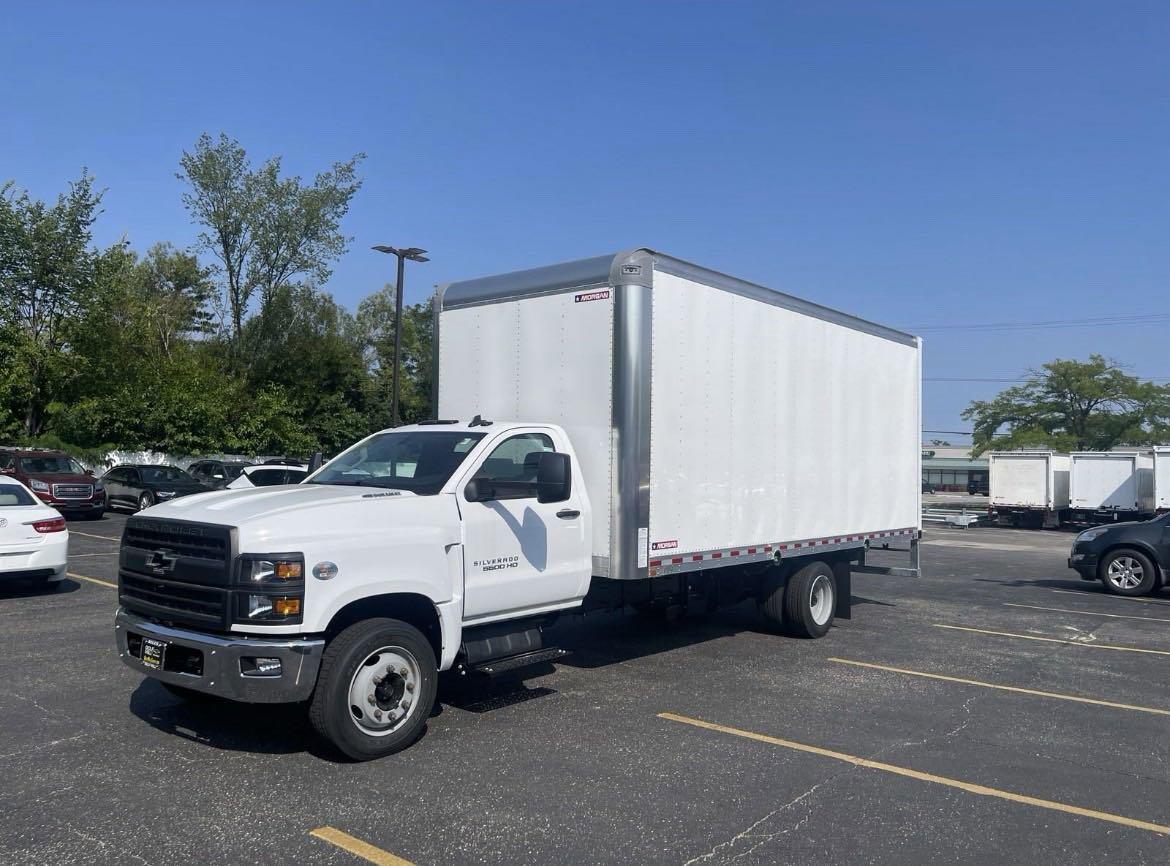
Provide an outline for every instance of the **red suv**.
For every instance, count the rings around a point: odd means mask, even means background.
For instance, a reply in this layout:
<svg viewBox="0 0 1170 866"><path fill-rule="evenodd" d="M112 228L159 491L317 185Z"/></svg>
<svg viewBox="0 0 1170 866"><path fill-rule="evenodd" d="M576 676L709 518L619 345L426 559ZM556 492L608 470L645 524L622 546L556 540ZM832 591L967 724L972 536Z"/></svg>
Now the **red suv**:
<svg viewBox="0 0 1170 866"><path fill-rule="evenodd" d="M31 489L41 501L65 515L82 515L97 519L103 515L106 506L105 491L95 480L91 471L86 470L64 452L42 449L31 449L0 447L0 474L14 477Z"/></svg>

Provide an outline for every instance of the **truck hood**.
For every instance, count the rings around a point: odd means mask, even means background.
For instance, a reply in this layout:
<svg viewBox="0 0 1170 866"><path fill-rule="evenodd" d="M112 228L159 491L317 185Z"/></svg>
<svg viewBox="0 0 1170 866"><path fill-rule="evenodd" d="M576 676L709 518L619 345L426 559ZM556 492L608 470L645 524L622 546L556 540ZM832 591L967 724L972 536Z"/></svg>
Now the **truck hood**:
<svg viewBox="0 0 1170 866"><path fill-rule="evenodd" d="M348 545L356 538L380 538L382 544L391 544L391 536L416 534L422 530L439 530L444 537L452 533L458 541L457 513L451 496L419 496L410 492L371 487L336 486L320 484L298 484L256 488L210 491L162 503L138 513L146 517L181 520L238 527L239 552L262 552L303 550L307 547Z"/></svg>
<svg viewBox="0 0 1170 866"><path fill-rule="evenodd" d="M368 487L355 487L318 484L296 484L211 491L158 505L148 509L150 516L238 526L252 522L273 520L295 513L305 513L338 506L382 500L404 500L418 497L410 492Z"/></svg>

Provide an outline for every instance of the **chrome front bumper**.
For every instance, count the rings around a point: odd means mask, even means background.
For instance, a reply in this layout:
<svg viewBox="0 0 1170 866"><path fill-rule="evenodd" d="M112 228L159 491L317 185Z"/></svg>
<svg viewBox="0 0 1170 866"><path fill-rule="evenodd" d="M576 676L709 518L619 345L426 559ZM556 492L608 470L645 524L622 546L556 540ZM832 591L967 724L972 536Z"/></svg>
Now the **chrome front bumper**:
<svg viewBox="0 0 1170 866"><path fill-rule="evenodd" d="M211 635L156 624L119 607L115 619L115 639L120 658L131 668L140 673L168 683L236 701L251 703L293 703L307 700L313 691L325 645L325 640L290 637L273 639L226 635ZM140 647L143 637L167 643L162 669L146 666L133 648ZM280 663L279 672L256 671L255 659L277 659Z"/></svg>

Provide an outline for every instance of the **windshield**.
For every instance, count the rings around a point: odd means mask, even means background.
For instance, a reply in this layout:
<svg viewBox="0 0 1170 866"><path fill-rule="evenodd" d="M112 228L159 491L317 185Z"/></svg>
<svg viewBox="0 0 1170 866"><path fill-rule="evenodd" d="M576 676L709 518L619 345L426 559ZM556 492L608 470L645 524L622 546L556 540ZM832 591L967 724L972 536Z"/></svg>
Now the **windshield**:
<svg viewBox="0 0 1170 866"><path fill-rule="evenodd" d="M227 478L233 480L239 477L245 467L251 464L235 463L224 464L224 469Z"/></svg>
<svg viewBox="0 0 1170 866"><path fill-rule="evenodd" d="M182 481L194 482L194 478L178 468L169 466L144 466L139 469L143 483L160 483Z"/></svg>
<svg viewBox="0 0 1170 866"><path fill-rule="evenodd" d="M26 474L84 474L84 469L75 461L67 457L59 455L55 456L43 456L22 458L20 462L22 472Z"/></svg>
<svg viewBox="0 0 1170 866"><path fill-rule="evenodd" d="M422 495L437 494L484 434L452 431L409 431L379 434L342 453L314 476L307 484L355 485L407 490Z"/></svg>

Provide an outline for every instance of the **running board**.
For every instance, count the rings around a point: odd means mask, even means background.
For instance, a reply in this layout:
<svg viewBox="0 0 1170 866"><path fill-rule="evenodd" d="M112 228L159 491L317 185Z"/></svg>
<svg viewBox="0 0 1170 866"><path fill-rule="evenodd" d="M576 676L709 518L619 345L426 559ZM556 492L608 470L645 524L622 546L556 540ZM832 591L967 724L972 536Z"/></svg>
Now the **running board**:
<svg viewBox="0 0 1170 866"><path fill-rule="evenodd" d="M494 676L539 663L556 661L570 654L567 650L556 648L546 648L494 660L471 666L471 669L489 676Z"/></svg>

